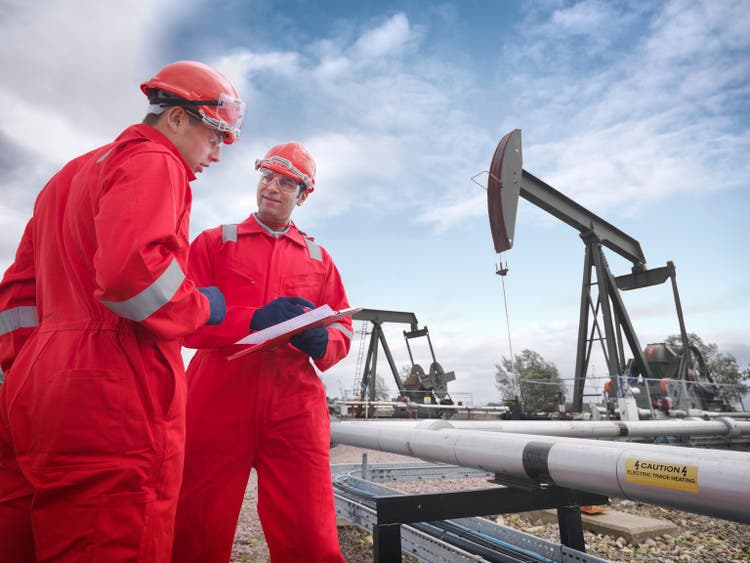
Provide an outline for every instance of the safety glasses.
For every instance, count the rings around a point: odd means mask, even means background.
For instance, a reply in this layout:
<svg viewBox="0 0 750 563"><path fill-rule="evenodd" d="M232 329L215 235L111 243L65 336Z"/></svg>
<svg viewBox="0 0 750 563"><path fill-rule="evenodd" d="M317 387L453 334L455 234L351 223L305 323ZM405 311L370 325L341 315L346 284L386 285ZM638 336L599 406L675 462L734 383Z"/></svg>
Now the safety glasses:
<svg viewBox="0 0 750 563"><path fill-rule="evenodd" d="M312 180L308 175L303 173L287 159L277 156L271 156L273 157L255 160L255 167L257 171L263 164L270 164L282 167L296 175L301 181L304 186L308 189L312 187Z"/></svg>
<svg viewBox="0 0 750 563"><path fill-rule="evenodd" d="M260 168L260 184L265 187L271 184L276 179L279 190L288 193L294 193L299 189L304 187L304 185L297 181L287 176L277 173L265 168Z"/></svg>

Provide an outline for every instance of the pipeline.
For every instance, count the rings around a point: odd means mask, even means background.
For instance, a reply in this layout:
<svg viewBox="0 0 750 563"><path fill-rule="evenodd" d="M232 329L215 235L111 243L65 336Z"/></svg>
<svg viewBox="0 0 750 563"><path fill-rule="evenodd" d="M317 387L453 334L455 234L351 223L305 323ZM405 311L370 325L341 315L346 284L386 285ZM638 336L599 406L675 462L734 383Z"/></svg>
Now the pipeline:
<svg viewBox="0 0 750 563"><path fill-rule="evenodd" d="M436 410L447 411L451 410L458 411L503 414L507 413L511 410L505 406L477 406L446 404L438 404L420 403L413 401L373 401L351 400L335 400L334 405L343 405L355 407L359 406L370 407L390 407L403 409L422 410Z"/></svg>
<svg viewBox="0 0 750 563"><path fill-rule="evenodd" d="M458 429L445 421L423 421L411 427L394 423L331 422L331 438L333 442L479 469L495 473L498 477L552 484L599 494L645 502L750 524L750 453L581 439L575 438Z"/></svg>
<svg viewBox="0 0 750 563"><path fill-rule="evenodd" d="M553 436L562 436L584 438L638 438L662 436L718 435L734 437L750 434L750 422L736 421L730 418L719 417L713 420L689 419L650 421L512 421L490 420L454 420L439 423L441 427L460 429ZM412 427L420 423L407 420L398 421L390 420L377 421L379 425L391 425L396 428ZM351 424L363 423L360 421L350 421Z"/></svg>

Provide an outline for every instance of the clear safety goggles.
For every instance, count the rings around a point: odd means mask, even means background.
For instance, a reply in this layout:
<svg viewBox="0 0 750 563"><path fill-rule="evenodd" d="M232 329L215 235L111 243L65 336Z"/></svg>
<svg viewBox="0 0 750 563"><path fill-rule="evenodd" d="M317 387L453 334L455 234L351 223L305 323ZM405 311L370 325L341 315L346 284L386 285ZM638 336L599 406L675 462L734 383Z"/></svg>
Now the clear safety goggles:
<svg viewBox="0 0 750 563"><path fill-rule="evenodd" d="M173 99L160 100L156 105L166 107L177 105L183 107L209 127L223 133L230 133L233 137L232 143L240 138L240 130L245 112L245 102L221 92L218 99L202 100L189 100ZM216 116L209 115L201 106L215 107Z"/></svg>
<svg viewBox="0 0 750 563"><path fill-rule="evenodd" d="M212 100L213 103L204 105L215 105L216 109L216 117L210 116L202 109L198 108L202 121L208 126L223 132L228 132L233 135L235 141L239 139L240 135L240 130L245 112L245 103L241 100L221 93L218 101Z"/></svg>
<svg viewBox="0 0 750 563"><path fill-rule="evenodd" d="M255 161L255 168L257 171L262 164L270 164L281 167L287 170L297 176L307 189L312 188L312 181L310 177L303 173L288 160L282 157L277 156L273 156L269 158L259 159Z"/></svg>

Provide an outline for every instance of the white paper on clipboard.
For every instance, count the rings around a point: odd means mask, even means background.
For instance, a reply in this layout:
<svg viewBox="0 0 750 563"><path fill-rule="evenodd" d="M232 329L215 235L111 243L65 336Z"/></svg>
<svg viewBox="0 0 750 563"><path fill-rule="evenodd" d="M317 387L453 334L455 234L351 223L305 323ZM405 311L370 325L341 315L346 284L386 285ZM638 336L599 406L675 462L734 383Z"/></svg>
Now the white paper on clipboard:
<svg viewBox="0 0 750 563"><path fill-rule="evenodd" d="M278 346L287 342L292 336L309 329L328 325L362 310L361 308L352 307L340 310L334 310L326 304L295 317L253 333L239 340L234 345L250 346L226 358L231 360L251 352Z"/></svg>

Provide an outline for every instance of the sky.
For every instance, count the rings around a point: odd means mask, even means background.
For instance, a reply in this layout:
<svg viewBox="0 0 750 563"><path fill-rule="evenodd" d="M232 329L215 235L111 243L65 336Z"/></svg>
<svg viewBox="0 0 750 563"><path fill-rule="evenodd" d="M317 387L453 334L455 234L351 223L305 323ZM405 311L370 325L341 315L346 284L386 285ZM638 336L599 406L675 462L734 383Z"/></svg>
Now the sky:
<svg viewBox="0 0 750 563"><path fill-rule="evenodd" d="M255 208L256 175L251 164L275 143L298 139L311 151L319 166L315 191L292 219L330 252L339 268L352 306L415 313L421 327L427 326L437 362L457 377L447 388L454 398L478 405L500 399L493 377L501 360L529 348L556 365L563 379L573 377L585 247L578 232L525 200L519 201L513 248L498 257L492 245L485 190L486 172L498 141L512 129L522 129L523 168L640 242L650 269L674 261L687 330L737 357L742 368L750 364L750 269L745 245L750 231L750 3L746 0L599 1L586 0L403 2L131 0L127 3L97 0L38 1L0 0L0 66L0 269L8 268L39 189L66 161L113 139L124 127L142 120L147 104L138 86L164 65L183 58L204 61L229 76L248 105L241 141L223 149L222 160L193 181L192 238L204 229L245 219ZM680 331L670 285L622 293L640 344L659 342ZM351 395L364 367L359 363L363 324L357 321L350 356L322 375L330 396ZM400 324L385 324L386 337L398 368L411 364ZM589 373L589 392L599 392L608 368L595 354ZM411 341L413 360L429 371L431 355L424 338ZM631 263L605 249L613 275L629 274ZM381 351L379 362L386 385L395 386ZM510 269L503 279L495 274L499 260Z"/></svg>

